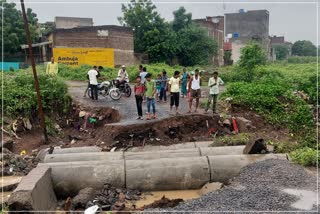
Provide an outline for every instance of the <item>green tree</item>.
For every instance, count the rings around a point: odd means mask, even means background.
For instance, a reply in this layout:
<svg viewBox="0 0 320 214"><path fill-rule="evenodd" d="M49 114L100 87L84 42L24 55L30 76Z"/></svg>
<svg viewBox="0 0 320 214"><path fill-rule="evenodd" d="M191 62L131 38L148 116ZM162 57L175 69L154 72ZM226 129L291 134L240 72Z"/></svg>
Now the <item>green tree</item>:
<svg viewBox="0 0 320 214"><path fill-rule="evenodd" d="M292 55L303 56L316 56L317 54L317 49L315 45L313 45L311 41L303 40L301 41L297 41L293 44L292 49Z"/></svg>
<svg viewBox="0 0 320 214"><path fill-rule="evenodd" d="M184 28L177 33L177 39L179 50L177 54L180 63L184 66L191 66L199 64L207 64L211 61L213 57L217 52L217 44L215 40L207 35L206 31L200 27L196 25L191 25L190 27Z"/></svg>
<svg viewBox="0 0 320 214"><path fill-rule="evenodd" d="M165 32L167 27L163 18L162 19L156 10L156 6L153 4L151 0L131 0L128 5L122 4L123 17L118 17L118 21L119 21L121 25L133 28L134 36L134 47L136 52L140 53L144 53L147 49L146 39L145 35L149 34L153 31L158 31L161 36ZM148 44L152 43L149 38ZM159 42L156 38L154 43Z"/></svg>
<svg viewBox="0 0 320 214"><path fill-rule="evenodd" d="M276 57L276 60L284 60L287 56L289 52L288 47L285 45L276 45L275 47L274 45Z"/></svg>
<svg viewBox="0 0 320 214"><path fill-rule="evenodd" d="M5 1L0 1L3 5L0 11L0 19L3 24L3 30L1 25L0 30L3 31L3 41L1 40L1 45L3 42L4 48L4 53L16 53L20 49L20 45L26 44L26 36L24 26L23 19L21 11L17 10L15 3L8 3ZM32 9L28 8L26 12L28 20L30 33L32 42L36 41L38 33L37 32L38 19L36 14L32 12ZM3 15L3 21L2 18L2 13Z"/></svg>
<svg viewBox="0 0 320 214"><path fill-rule="evenodd" d="M184 7L180 7L179 9L173 12L174 18L173 22L172 23L172 29L177 32L180 30L189 26L192 24L192 14L190 13L186 13L186 9Z"/></svg>
<svg viewBox="0 0 320 214"><path fill-rule="evenodd" d="M241 54L240 58L239 63L240 68L244 69L246 73L246 80L250 82L253 80L253 75L255 67L259 65L264 65L266 62L266 55L260 44L256 43L258 42L250 41L245 47L241 49Z"/></svg>

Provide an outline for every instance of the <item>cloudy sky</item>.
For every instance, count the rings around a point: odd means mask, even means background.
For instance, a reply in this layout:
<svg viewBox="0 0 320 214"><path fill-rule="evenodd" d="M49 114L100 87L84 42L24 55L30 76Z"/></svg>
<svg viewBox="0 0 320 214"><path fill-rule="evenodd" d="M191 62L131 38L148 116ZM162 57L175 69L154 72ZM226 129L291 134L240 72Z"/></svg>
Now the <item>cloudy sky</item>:
<svg viewBox="0 0 320 214"><path fill-rule="evenodd" d="M198 1L194 0L153 0L161 16L169 20L173 19L172 12L182 6L186 8L188 12L192 12L194 18L203 18L207 16L223 15L225 13L229 13L236 12L240 9L250 10L261 9L267 9L270 14L270 22L269 31L270 35L274 35L285 36L286 40L292 42L299 40L309 40L316 44L317 42L317 26L319 26L317 19L318 0L263 0L202 0ZM125 3L128 1L104 0L30 0L25 0L27 7L31 7L38 16L40 22L53 21L55 16L86 17L92 17L95 25L119 25L117 18L122 15L121 10L121 3ZM20 4L19 0L14 2Z"/></svg>

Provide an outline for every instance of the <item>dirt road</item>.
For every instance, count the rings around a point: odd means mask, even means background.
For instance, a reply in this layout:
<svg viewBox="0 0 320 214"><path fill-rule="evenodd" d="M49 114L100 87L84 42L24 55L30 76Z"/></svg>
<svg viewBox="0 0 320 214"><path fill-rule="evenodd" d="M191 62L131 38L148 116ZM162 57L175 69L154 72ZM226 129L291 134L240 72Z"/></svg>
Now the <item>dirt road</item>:
<svg viewBox="0 0 320 214"><path fill-rule="evenodd" d="M69 92L73 99L81 105L86 108L90 108L109 107L113 108L119 111L121 116L121 124L142 123L146 121L136 121L137 114L136 105L135 99L133 94L129 98L122 96L120 100L116 101L113 100L109 97L105 98L100 96L98 101L93 101L88 97L83 97L87 84L86 82L76 81L67 81L68 89L69 87ZM168 97L167 103L157 102L156 106L158 118L167 118L171 116L170 114L169 99ZM179 110L181 114L187 114L188 110L188 103L186 98L180 98L180 110ZM207 90L204 87L203 91L204 97L203 99L206 99ZM146 107L147 109L146 103L143 103L143 112L146 112ZM203 110L199 110L199 113L203 113Z"/></svg>

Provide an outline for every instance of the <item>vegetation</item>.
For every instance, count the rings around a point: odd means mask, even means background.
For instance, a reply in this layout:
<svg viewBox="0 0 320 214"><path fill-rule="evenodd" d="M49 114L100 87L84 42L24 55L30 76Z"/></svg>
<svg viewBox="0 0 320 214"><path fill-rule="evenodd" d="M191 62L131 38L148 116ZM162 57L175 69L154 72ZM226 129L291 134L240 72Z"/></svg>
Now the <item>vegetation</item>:
<svg viewBox="0 0 320 214"><path fill-rule="evenodd" d="M133 0L127 5L123 4L122 7L123 17L118 18L119 22L124 26L132 27L134 32L134 38L135 52L148 54L150 63L165 62L163 63L174 64L173 60L177 59L180 65L191 66L198 64L207 64L217 52L217 43L213 38L208 36L205 30L192 22L192 13L187 13L184 7L180 7L178 10L173 12L174 20L170 23L166 22L159 14L156 10L156 7L151 0Z"/></svg>
<svg viewBox="0 0 320 214"><path fill-rule="evenodd" d="M239 67L245 71L246 71L244 76L246 80L246 81L250 82L253 80L254 76L254 69L259 65L264 65L266 62L266 55L261 46L257 43L253 41L252 41L243 48L241 50L241 54L239 62Z"/></svg>
<svg viewBox="0 0 320 214"><path fill-rule="evenodd" d="M231 67L227 67L221 75L222 79L228 84L226 92L221 97L232 97L231 103L250 108L260 114L272 125L288 129L293 137L299 142L296 144L289 144L283 143L275 145L276 152L292 152L291 155L295 162L305 165L315 165L317 148L316 133L314 117L313 112L318 100L316 87L317 81L317 67L316 63L302 64L282 64L278 63L263 65L265 60L260 60L255 57L258 55L262 56L262 54L252 54L257 51L258 47L250 44L245 48L244 54L238 66ZM303 99L294 92L300 91L306 95Z"/></svg>
<svg viewBox="0 0 320 214"><path fill-rule="evenodd" d="M277 45L273 48L275 48L276 60L282 60L286 59L287 55L289 54L289 50L287 45Z"/></svg>
<svg viewBox="0 0 320 214"><path fill-rule="evenodd" d="M288 63L302 64L305 63L313 63L317 62L317 57L315 56L291 56L289 57L288 58Z"/></svg>
<svg viewBox="0 0 320 214"><path fill-rule="evenodd" d="M316 56L317 54L317 49L315 45L313 45L311 41L303 40L301 41L297 41L293 44L292 49L292 55L301 56Z"/></svg>
<svg viewBox="0 0 320 214"><path fill-rule="evenodd" d="M29 70L21 70L18 72L9 72L4 75L3 88L4 88L3 95L3 108L5 115L14 118L20 116L32 118L37 117L37 108L38 108L36 95L33 76ZM47 115L58 114L63 115L66 111L70 101L70 99L67 94L67 88L64 82L60 78L56 77L51 77L47 75L43 72L38 72L38 77L39 81L43 107Z"/></svg>
<svg viewBox="0 0 320 214"><path fill-rule="evenodd" d="M4 0L0 0L0 3L3 3L3 9L0 10L0 22L3 23L3 30L1 25L0 27L0 31L4 30L3 31L3 41L1 40L1 44L4 43L4 52L12 54L17 53L20 48L20 44L26 44L26 37L22 15L21 11L17 10L15 3L8 3ZM28 7L26 12L28 20L30 33L32 42L34 42L37 38L37 26L38 22L37 15L31 11L33 10ZM4 14L2 17L2 12ZM3 21L2 19L3 16Z"/></svg>
<svg viewBox="0 0 320 214"><path fill-rule="evenodd" d="M317 150L312 148L307 147L303 147L303 148L298 149L290 153L290 156L293 161L304 166L317 166L317 162L320 163L320 157L317 152Z"/></svg>

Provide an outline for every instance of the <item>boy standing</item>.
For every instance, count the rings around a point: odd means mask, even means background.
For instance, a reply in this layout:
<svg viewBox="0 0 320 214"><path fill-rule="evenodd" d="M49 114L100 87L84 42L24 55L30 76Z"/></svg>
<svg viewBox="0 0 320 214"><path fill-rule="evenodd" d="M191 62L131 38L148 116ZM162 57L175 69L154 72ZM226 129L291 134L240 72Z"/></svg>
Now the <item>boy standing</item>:
<svg viewBox="0 0 320 214"><path fill-rule="evenodd" d="M213 100L213 112L214 114L218 112L216 110L217 104L217 100L219 92L219 85L223 85L224 83L220 77L218 77L218 72L214 72L213 75L214 76L209 79L208 85L210 89L210 94L209 94L207 106L205 112L207 112L210 106L211 102L212 98Z"/></svg>
<svg viewBox="0 0 320 214"><path fill-rule="evenodd" d="M146 90L146 94L145 92L147 103L147 116L146 120L154 119L158 118L156 116L155 97L155 94L156 90L155 83L151 78L151 74L149 73L145 76L146 80L145 84ZM150 110L152 104L153 114L153 116L151 116L151 112Z"/></svg>
<svg viewBox="0 0 320 214"><path fill-rule="evenodd" d="M136 83L134 87L134 91L136 100L137 109L138 113L138 117L137 120L143 120L142 115L143 117L142 109L142 105L144 93L144 85L141 84L141 78L142 77L138 76L136 78Z"/></svg>
<svg viewBox="0 0 320 214"><path fill-rule="evenodd" d="M169 89L171 101L170 99L170 114L172 111L172 109L175 104L176 110L176 114L179 114L178 110L179 104L180 93L179 92L180 80L179 76L180 72L179 71L175 71L174 74L174 76L170 78L169 83Z"/></svg>
<svg viewBox="0 0 320 214"><path fill-rule="evenodd" d="M164 102L168 101L167 100L166 92L167 90L167 83L168 79L167 74L165 70L163 70L162 74L161 83L160 96L159 98L161 102L163 97Z"/></svg>

